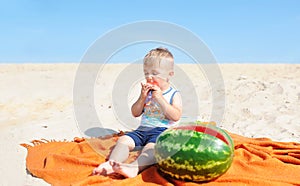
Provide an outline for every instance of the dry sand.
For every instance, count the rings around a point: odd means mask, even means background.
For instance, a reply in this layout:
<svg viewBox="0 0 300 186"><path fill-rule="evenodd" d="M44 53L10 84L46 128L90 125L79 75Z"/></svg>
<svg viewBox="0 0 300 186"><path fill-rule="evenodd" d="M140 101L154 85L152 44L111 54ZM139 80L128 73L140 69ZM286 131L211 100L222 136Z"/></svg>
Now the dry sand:
<svg viewBox="0 0 300 186"><path fill-rule="evenodd" d="M176 81L192 82L193 86L182 86L184 94L195 89L197 94L197 98L190 98L184 103L186 108L192 107L197 99L198 118L202 120L210 120L213 112L224 113L218 124L221 128L249 137L267 137L279 141L293 141L300 142L300 65L262 64L223 64L218 67L221 73L221 78L214 79L214 81L209 81L204 73L195 65L178 65L179 69L183 70L190 80L177 76ZM0 110L1 152L0 185L49 185L42 180L34 177L26 172L25 161L27 150L18 144L27 143L34 139L39 139L72 140L74 136L95 135L100 128L95 128L94 133L82 133L82 127L77 127L78 117L75 113L73 95L77 95L74 85L78 64L2 64L0 68ZM103 127L118 130L125 130L135 125L126 126L120 122L120 117L116 111L112 92L115 88L115 82L120 82L116 78L125 71L129 65L123 64L121 65L106 65L98 75L94 85L94 105L90 105L86 110L92 109L96 110L97 116ZM134 100L139 90L139 80L137 80L128 93L126 104L130 105ZM84 102L91 98L88 96L78 97L77 102ZM88 75L95 68L91 67L84 69ZM222 85L223 80L225 84L224 89L218 87L214 89L215 85ZM212 97L212 90L218 93L216 97ZM117 94L124 92L117 87ZM130 113L125 113L126 117L131 118ZM213 104L217 105L212 112ZM221 102L225 97L225 103ZM185 112L186 117L189 112ZM91 117L87 114L86 118Z"/></svg>

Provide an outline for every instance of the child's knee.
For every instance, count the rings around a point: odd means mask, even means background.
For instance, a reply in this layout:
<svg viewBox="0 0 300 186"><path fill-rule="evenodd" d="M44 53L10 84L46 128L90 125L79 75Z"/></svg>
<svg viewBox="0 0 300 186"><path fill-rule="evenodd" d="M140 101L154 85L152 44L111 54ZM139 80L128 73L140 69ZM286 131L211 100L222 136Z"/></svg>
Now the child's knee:
<svg viewBox="0 0 300 186"><path fill-rule="evenodd" d="M135 143L133 139L130 137L125 135L120 137L119 138L117 143L121 145L125 145L126 146L131 150L135 148Z"/></svg>

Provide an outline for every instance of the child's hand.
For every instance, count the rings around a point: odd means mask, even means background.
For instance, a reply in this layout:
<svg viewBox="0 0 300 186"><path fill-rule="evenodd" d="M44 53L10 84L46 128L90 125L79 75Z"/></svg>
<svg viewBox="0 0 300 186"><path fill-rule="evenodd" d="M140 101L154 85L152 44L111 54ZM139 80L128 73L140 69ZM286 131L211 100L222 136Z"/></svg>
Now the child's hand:
<svg viewBox="0 0 300 186"><path fill-rule="evenodd" d="M145 84L141 83L142 88L141 91L141 96L144 98L146 98L149 92L152 88L152 85L148 83Z"/></svg>
<svg viewBox="0 0 300 186"><path fill-rule="evenodd" d="M158 99L164 98L163 97L162 92L160 88L161 87L159 87L156 85L150 85L152 86L151 91L152 89L152 97L157 100Z"/></svg>

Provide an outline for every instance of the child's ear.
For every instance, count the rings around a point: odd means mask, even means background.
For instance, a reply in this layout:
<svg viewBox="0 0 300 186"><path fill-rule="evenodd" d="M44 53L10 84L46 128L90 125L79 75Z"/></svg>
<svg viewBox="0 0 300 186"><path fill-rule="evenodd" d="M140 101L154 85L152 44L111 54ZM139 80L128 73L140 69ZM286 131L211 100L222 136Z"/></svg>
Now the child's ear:
<svg viewBox="0 0 300 186"><path fill-rule="evenodd" d="M170 71L172 72L169 72L169 76L174 76L174 71Z"/></svg>

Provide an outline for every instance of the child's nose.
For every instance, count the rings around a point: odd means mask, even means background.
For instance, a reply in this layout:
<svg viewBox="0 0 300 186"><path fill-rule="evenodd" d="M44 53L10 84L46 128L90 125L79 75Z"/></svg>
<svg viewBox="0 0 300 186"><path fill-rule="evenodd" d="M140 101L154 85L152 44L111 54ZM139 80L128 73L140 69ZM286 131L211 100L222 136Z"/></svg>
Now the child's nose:
<svg viewBox="0 0 300 186"><path fill-rule="evenodd" d="M152 83L154 81L152 77L147 77L146 79L147 83Z"/></svg>
<svg viewBox="0 0 300 186"><path fill-rule="evenodd" d="M148 75L146 79L148 80L152 80L153 78L153 76L152 75Z"/></svg>

